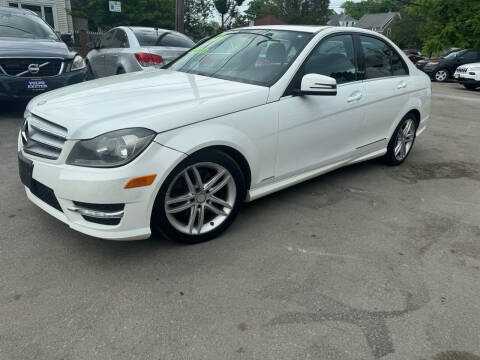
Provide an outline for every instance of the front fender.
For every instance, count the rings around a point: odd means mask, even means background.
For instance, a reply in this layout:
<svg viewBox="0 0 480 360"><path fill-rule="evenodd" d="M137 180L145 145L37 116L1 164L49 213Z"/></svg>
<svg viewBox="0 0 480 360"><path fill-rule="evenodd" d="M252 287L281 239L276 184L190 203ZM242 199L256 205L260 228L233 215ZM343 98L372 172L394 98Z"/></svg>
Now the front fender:
<svg viewBox="0 0 480 360"><path fill-rule="evenodd" d="M220 117L171 130L158 134L154 141L158 143L189 155L199 150L214 146L227 146L237 151L244 156L248 163L251 171L251 187L253 188L263 180L274 176L275 159L277 135L278 117L276 103L260 106Z"/></svg>

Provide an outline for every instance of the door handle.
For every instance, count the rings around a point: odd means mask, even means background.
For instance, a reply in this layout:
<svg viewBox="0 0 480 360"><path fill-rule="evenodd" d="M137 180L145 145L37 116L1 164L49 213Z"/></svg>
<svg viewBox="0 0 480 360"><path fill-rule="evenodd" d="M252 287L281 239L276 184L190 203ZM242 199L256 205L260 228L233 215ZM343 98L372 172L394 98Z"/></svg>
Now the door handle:
<svg viewBox="0 0 480 360"><path fill-rule="evenodd" d="M113 55L113 57L118 58L118 55Z"/></svg>
<svg viewBox="0 0 480 360"><path fill-rule="evenodd" d="M360 93L353 95L348 98L347 101L349 103L356 101L358 101L362 98L362 94Z"/></svg>
<svg viewBox="0 0 480 360"><path fill-rule="evenodd" d="M407 84L403 81L401 82L397 85L397 89L403 89L407 87Z"/></svg>

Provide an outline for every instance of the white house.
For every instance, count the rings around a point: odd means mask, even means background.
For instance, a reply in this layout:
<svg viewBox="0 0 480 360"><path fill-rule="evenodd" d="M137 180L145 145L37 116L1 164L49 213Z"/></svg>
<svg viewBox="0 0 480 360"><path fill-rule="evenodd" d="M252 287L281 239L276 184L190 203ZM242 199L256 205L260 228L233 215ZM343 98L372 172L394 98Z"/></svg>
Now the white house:
<svg viewBox="0 0 480 360"><path fill-rule="evenodd" d="M0 0L0 6L22 8L34 11L46 21L56 31L62 33L68 33L73 34L73 24L71 15L69 15L67 11L71 9L71 5L70 0Z"/></svg>

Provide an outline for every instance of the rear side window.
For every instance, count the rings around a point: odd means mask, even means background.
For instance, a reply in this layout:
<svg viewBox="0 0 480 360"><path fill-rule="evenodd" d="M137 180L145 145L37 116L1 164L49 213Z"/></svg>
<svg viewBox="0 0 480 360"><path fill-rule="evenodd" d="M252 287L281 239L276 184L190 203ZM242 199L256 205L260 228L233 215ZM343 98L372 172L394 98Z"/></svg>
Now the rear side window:
<svg viewBox="0 0 480 360"><path fill-rule="evenodd" d="M101 42L101 48L112 48L113 46L113 40L115 32L115 30L111 30L104 35Z"/></svg>
<svg viewBox="0 0 480 360"><path fill-rule="evenodd" d="M365 78L370 79L393 76L408 75L408 69L400 56L393 48L383 41L376 38L365 36L360 36L360 42L364 57L365 69Z"/></svg>
<svg viewBox="0 0 480 360"><path fill-rule="evenodd" d="M171 33L167 34L161 38L159 43L158 46L178 47L185 48L190 48L194 46L194 42L188 38L183 36Z"/></svg>
<svg viewBox="0 0 480 360"><path fill-rule="evenodd" d="M478 59L478 55L477 51L471 50L469 51L468 51L462 55L460 57L462 61L469 62L473 62L477 60Z"/></svg>
<svg viewBox="0 0 480 360"><path fill-rule="evenodd" d="M354 50L353 39L351 35L340 35L336 36L333 36L321 42L317 48L313 52L304 65L304 75L307 74L314 73L324 75L335 78L339 84L354 81L356 80L355 54Z"/></svg>
<svg viewBox="0 0 480 360"><path fill-rule="evenodd" d="M123 30L119 29L117 29L114 38L114 46L112 47L119 48L127 48L129 47L128 38L126 34Z"/></svg>

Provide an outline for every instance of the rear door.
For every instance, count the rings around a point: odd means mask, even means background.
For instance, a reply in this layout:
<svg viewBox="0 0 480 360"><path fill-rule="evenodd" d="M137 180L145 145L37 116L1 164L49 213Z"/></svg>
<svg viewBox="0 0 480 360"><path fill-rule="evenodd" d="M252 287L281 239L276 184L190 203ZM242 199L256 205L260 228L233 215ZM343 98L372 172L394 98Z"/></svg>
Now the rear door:
<svg viewBox="0 0 480 360"><path fill-rule="evenodd" d="M103 35L101 40L100 45L98 49L92 49L88 55L90 65L94 73L95 77L103 77L105 69L105 52L108 47L111 40L112 35L114 34L110 31Z"/></svg>
<svg viewBox="0 0 480 360"><path fill-rule="evenodd" d="M367 153L383 149L387 146L390 129L394 121L405 114L401 113L412 89L412 85L407 66L400 55L388 44L384 40L372 35L357 35L356 38L359 45L361 59L360 64L364 78L367 105L364 123L359 134L363 150Z"/></svg>
<svg viewBox="0 0 480 360"><path fill-rule="evenodd" d="M109 76L117 74L121 67L123 71L127 70L121 66L121 57L128 52L129 44L127 35L124 30L120 29L115 29L114 35L112 36L111 45L109 49L105 53L105 76Z"/></svg>

